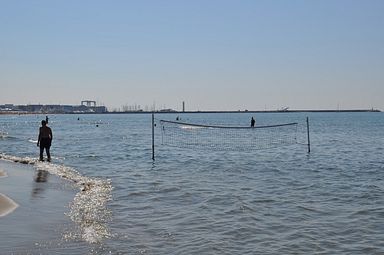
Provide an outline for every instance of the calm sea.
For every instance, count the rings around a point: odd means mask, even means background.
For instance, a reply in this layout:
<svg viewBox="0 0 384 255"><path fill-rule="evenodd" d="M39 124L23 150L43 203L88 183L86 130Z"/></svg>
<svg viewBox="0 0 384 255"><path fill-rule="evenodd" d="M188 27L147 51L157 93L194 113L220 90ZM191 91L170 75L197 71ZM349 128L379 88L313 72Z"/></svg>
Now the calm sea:
<svg viewBox="0 0 384 255"><path fill-rule="evenodd" d="M46 215L46 224L58 226L52 233L43 221L32 235L8 237L2 225L12 214L0 219L0 254L384 254L384 113L279 113L155 114L156 122L160 119L174 120L178 116L185 122L212 124L248 125L253 115L257 125L299 122L298 137L299 144L262 150L228 151L171 147L161 144L159 125L155 128L155 161L152 160L151 114L49 115L49 126L53 129L52 164L35 162L38 156L37 134L43 115L0 115L0 152L3 159L33 163L32 171L48 171L52 177L40 185L46 185L55 190L56 203L63 206ZM311 153L307 154L305 120L308 115L310 122ZM60 190L70 203L60 201ZM53 232L61 237L52 241ZM44 208L39 209L44 215Z"/></svg>

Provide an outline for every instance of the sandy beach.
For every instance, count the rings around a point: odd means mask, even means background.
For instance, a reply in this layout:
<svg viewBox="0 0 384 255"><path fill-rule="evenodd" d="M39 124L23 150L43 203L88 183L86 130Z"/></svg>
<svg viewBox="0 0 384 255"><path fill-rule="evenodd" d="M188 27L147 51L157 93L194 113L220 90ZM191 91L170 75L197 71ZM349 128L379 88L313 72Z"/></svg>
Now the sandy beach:
<svg viewBox="0 0 384 255"><path fill-rule="evenodd" d="M15 210L18 206L18 204L16 203L10 198L5 195L0 193L0 217L6 216L8 214Z"/></svg>
<svg viewBox="0 0 384 255"><path fill-rule="evenodd" d="M4 194L0 193L0 217L2 217L14 211L18 206L19 205L10 198ZM8 176L5 170L0 169L0 179L2 179Z"/></svg>

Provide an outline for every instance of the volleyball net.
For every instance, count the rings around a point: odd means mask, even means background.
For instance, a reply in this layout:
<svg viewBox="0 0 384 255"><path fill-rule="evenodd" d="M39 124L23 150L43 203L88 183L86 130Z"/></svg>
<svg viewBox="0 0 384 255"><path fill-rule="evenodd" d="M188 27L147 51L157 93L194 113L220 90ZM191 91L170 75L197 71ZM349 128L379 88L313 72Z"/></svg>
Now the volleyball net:
<svg viewBox="0 0 384 255"><path fill-rule="evenodd" d="M297 143L297 135L298 123L290 123L274 125L257 126L253 127L235 126L203 125L174 121L160 120L161 136L162 144L172 146L187 148L205 148L219 150L240 150L263 149L295 144Z"/></svg>

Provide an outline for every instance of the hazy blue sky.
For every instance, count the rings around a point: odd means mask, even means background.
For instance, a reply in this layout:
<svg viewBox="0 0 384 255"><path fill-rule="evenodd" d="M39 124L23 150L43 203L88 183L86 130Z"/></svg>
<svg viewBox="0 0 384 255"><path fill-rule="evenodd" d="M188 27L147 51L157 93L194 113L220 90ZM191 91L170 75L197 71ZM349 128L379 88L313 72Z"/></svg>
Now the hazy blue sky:
<svg viewBox="0 0 384 255"><path fill-rule="evenodd" d="M182 101L186 101L186 110L230 110L247 109L252 110L277 109L285 106L295 109L378 108L384 111L384 0L301 0L247 0L156 0L150 1L108 0L67 0L63 1L47 0L0 0L0 104L10 103L19 104L78 104L85 99L95 100L112 109L126 104L133 105L164 107L181 110Z"/></svg>

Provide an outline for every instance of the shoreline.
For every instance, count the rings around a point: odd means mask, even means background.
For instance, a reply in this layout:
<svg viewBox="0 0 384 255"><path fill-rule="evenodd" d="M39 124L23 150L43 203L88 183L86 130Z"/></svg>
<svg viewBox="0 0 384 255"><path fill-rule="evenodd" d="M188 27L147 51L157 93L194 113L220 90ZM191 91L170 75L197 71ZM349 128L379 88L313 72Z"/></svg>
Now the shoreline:
<svg viewBox="0 0 384 255"><path fill-rule="evenodd" d="M19 205L9 197L6 195L0 192L0 218L5 216L13 212ZM0 170L0 179L4 179L4 178L8 177L7 172L1 169Z"/></svg>
<svg viewBox="0 0 384 255"><path fill-rule="evenodd" d="M4 159L0 157L0 168L1 172L6 173L8 177L0 178L0 219L1 223L0 234L2 237L0 240L1 254L39 254L43 252L39 251L49 244L59 248L60 242L65 241L65 234L75 232L75 226L69 217L65 215L70 212L69 207L76 193L71 184L52 174L41 171L31 164L24 164Z"/></svg>
<svg viewBox="0 0 384 255"><path fill-rule="evenodd" d="M60 222L65 221L67 225L77 226L63 233L63 239L70 240L80 239L88 243L100 243L104 239L110 237L111 234L108 225L110 218L110 211L106 203L112 199L111 193L112 187L110 180L93 177L89 177L82 175L73 168L57 164L37 161L31 158L23 158L15 156L8 156L0 153L0 169L7 169L9 178L0 184L0 193L6 194L11 197L21 205L19 210L5 218L5 222L9 222L15 220L19 223L18 219L23 219L27 214L30 219L32 216L36 219L28 225L45 225L46 219L51 218L50 222ZM13 231L12 227L8 227L8 231ZM44 216L40 213L44 211ZM19 229L26 228L24 226ZM24 196L29 193L30 195Z"/></svg>

